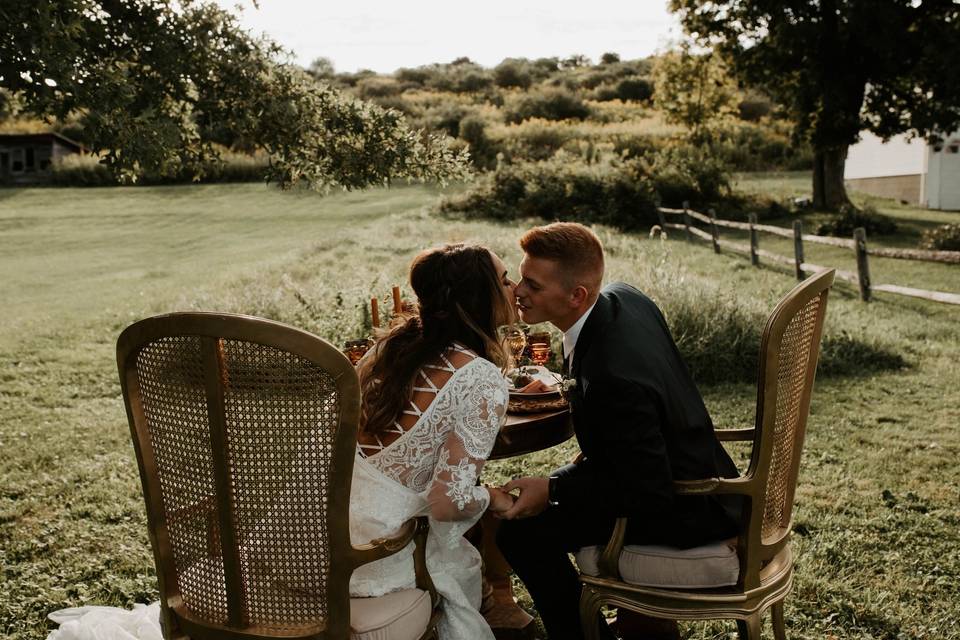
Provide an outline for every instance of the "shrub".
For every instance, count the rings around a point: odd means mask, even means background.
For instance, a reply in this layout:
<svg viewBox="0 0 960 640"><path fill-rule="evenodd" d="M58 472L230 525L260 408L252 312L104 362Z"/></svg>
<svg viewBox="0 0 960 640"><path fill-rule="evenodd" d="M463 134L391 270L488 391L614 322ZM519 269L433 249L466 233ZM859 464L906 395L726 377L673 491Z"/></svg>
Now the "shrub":
<svg viewBox="0 0 960 640"><path fill-rule="evenodd" d="M440 206L442 212L458 212L470 217L480 217L504 220L532 217L548 220L574 220L586 223L601 223L629 230L644 230L656 223L655 195L649 180L637 178L624 172L609 171L579 163L566 162L562 158L542 162L500 166L475 187L463 195L444 200Z"/></svg>
<svg viewBox="0 0 960 640"><path fill-rule="evenodd" d="M51 165L51 183L57 186L88 187L113 186L117 184L117 180L106 166L100 163L96 156L85 154L81 155L77 154L64 157Z"/></svg>
<svg viewBox="0 0 960 640"><path fill-rule="evenodd" d="M619 94L615 85L609 84L602 84L594 90L591 96L592 99L598 102L608 102L619 99Z"/></svg>
<svg viewBox="0 0 960 640"><path fill-rule="evenodd" d="M459 135L461 122L470 112L468 109L455 103L451 103L444 106L430 113L424 120L424 124L429 128L447 133L450 137L456 137Z"/></svg>
<svg viewBox="0 0 960 640"><path fill-rule="evenodd" d="M797 143L791 139L789 124L778 121L766 120L760 123L740 122L727 123L715 130L711 144L712 152L728 164L733 171L764 171L809 169L812 165L813 155L811 146L807 143Z"/></svg>
<svg viewBox="0 0 960 640"><path fill-rule="evenodd" d="M653 84L647 79L634 77L621 80L616 86L617 97L621 100L642 102L650 100L653 96Z"/></svg>
<svg viewBox="0 0 960 640"><path fill-rule="evenodd" d="M513 88L513 87L525 89L529 88L533 82L533 78L528 68L529 64L523 61L512 59L506 59L494 68L493 73L493 81L497 86L505 88Z"/></svg>
<svg viewBox="0 0 960 640"><path fill-rule="evenodd" d="M833 216L827 221L819 225L816 234L840 237L850 237L856 228L863 227L868 235L884 235L893 233L897 231L897 225L894 220L878 212L873 206L868 204L861 210L852 205L844 205L838 214Z"/></svg>
<svg viewBox="0 0 960 640"><path fill-rule="evenodd" d="M529 160L538 161L550 158L575 136L574 132L570 128L540 119L532 119L507 129L509 134L502 142L504 153L509 161L514 162Z"/></svg>
<svg viewBox="0 0 960 640"><path fill-rule="evenodd" d="M704 148L687 144L670 144L661 148L654 153L632 163L634 172L638 169L650 175L662 206L671 207L681 207L685 200L695 207L704 207L718 203L731 194L730 179L727 167L723 162Z"/></svg>
<svg viewBox="0 0 960 640"><path fill-rule="evenodd" d="M590 109L579 97L567 90L554 88L533 92L518 98L506 109L505 120L509 123L518 123L531 118L542 118L548 120L585 119L591 114Z"/></svg>
<svg viewBox="0 0 960 640"><path fill-rule="evenodd" d="M405 84L409 83L424 86L430 79L433 73L431 69L424 67L419 67L415 68L400 68L393 74L399 83Z"/></svg>
<svg viewBox="0 0 960 640"><path fill-rule="evenodd" d="M662 137L643 134L636 134L632 135L622 134L614 137L612 141L614 153L619 157L625 159L629 159L643 157L653 154L667 143Z"/></svg>
<svg viewBox="0 0 960 640"><path fill-rule="evenodd" d="M479 169L492 169L496 162L496 157L499 150L496 144L486 136L486 123L480 116L468 116L459 121L458 137L468 144L472 163Z"/></svg>
<svg viewBox="0 0 960 640"><path fill-rule="evenodd" d="M391 78L379 77L370 77L361 79L357 83L357 93L360 98L364 99L381 98L398 95L400 92L400 86L397 81Z"/></svg>
<svg viewBox="0 0 960 640"><path fill-rule="evenodd" d="M268 163L268 158L264 154L252 155L223 151L219 160L210 160L203 167L202 183L258 182L264 180ZM51 166L51 183L57 186L88 187L115 186L119 182L106 166L99 163L98 157L91 155L70 155ZM194 181L193 171L186 168L177 175L160 177L148 175L140 176L136 184L149 185L190 183Z"/></svg>
<svg viewBox="0 0 960 640"><path fill-rule="evenodd" d="M738 114L740 119L746 121L757 122L773 113L775 106L769 99L761 96L749 96L738 103Z"/></svg>
<svg viewBox="0 0 960 640"><path fill-rule="evenodd" d="M472 93L479 92L492 86L493 80L486 70L471 70L458 77L454 85L454 90L461 93Z"/></svg>
<svg viewBox="0 0 960 640"><path fill-rule="evenodd" d="M925 231L922 236L920 243L920 249L937 250L960 251L960 224L947 224Z"/></svg>

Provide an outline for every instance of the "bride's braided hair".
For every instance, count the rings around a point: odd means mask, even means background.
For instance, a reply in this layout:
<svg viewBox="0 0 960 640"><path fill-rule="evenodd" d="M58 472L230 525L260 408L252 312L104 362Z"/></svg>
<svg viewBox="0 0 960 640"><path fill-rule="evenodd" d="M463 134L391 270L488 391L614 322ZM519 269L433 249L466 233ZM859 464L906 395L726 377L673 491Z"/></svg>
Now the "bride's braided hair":
<svg viewBox="0 0 960 640"><path fill-rule="evenodd" d="M505 365L506 357L497 337L498 327L512 321L512 308L503 293L501 275L496 272L489 250L479 245L450 244L422 252L414 258L410 268L410 284L417 298L417 306L378 340L373 356L363 362L359 370L362 392L361 433L379 434L389 427L408 406L417 373L424 365L435 361L454 341L501 366Z"/></svg>

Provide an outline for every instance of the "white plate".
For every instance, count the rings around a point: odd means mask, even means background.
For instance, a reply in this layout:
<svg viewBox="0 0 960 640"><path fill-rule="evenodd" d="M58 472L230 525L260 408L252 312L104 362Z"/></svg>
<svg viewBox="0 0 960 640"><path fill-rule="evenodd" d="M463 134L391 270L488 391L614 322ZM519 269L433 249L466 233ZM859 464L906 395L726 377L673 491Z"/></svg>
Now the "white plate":
<svg viewBox="0 0 960 640"><path fill-rule="evenodd" d="M512 397L517 398L542 399L556 396L559 392L557 385L559 378L559 374L552 374L546 367L540 366L526 366L521 368L532 378L550 386L552 390L538 393L522 393L510 383L510 393ZM514 370L507 373L512 374Z"/></svg>

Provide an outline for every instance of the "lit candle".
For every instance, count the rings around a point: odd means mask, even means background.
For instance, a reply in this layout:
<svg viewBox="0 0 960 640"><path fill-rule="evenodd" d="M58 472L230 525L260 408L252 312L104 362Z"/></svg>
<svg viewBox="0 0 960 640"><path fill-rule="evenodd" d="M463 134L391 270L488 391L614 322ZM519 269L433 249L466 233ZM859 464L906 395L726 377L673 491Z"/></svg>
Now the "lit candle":
<svg viewBox="0 0 960 640"><path fill-rule="evenodd" d="M371 314L372 326L376 328L380 328L380 321L378 303L378 298L371 298Z"/></svg>
<svg viewBox="0 0 960 640"><path fill-rule="evenodd" d="M401 314L402 309L400 293L400 289L398 286L394 286L392 291L393 295L394 309L394 314L397 315Z"/></svg>

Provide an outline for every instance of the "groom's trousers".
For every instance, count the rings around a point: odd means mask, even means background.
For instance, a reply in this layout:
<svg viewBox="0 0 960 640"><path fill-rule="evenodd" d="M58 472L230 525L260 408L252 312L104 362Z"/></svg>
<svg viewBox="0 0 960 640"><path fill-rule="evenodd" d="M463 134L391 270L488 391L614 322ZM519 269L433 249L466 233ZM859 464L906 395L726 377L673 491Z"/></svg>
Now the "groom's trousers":
<svg viewBox="0 0 960 640"><path fill-rule="evenodd" d="M573 513L560 506L551 506L537 516L502 522L498 530L497 541L498 546L515 573L524 583L544 624L549 640L579 640L583 638L579 613L579 604L581 589L577 571L568 556L584 546L603 545L608 541L614 526L614 518L597 518L581 513ZM602 630L611 640L615 637L603 624Z"/></svg>

